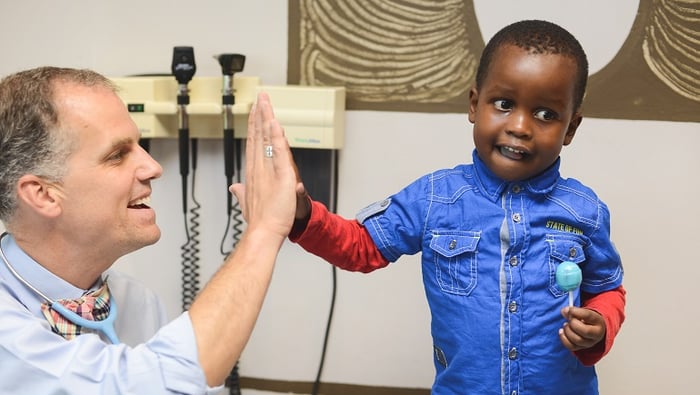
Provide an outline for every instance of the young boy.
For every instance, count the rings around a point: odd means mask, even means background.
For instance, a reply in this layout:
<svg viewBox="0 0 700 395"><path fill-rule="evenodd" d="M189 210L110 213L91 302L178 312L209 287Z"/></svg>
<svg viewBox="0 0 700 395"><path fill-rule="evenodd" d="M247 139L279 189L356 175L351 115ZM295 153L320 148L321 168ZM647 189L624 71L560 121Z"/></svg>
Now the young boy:
<svg viewBox="0 0 700 395"><path fill-rule="evenodd" d="M610 239L609 210L590 188L573 179L562 178L559 173L561 148L570 144L582 119L580 110L588 75L587 57L578 41L567 31L550 22L529 20L511 24L497 33L486 46L479 65L475 86L470 90L469 119L473 124L474 143L473 164L436 171L419 179L391 197L362 209L355 220L346 220L329 212L323 205L306 197L299 198L295 226L289 238L309 251L346 270L368 272L387 266L403 255L421 252L424 285L431 312L436 374L432 394L598 394L598 383L593 365L609 351L624 319L625 294L621 260ZM579 290L575 290L578 307L568 307L567 293L558 286L554 277L558 265L568 260L578 264L584 277Z"/></svg>

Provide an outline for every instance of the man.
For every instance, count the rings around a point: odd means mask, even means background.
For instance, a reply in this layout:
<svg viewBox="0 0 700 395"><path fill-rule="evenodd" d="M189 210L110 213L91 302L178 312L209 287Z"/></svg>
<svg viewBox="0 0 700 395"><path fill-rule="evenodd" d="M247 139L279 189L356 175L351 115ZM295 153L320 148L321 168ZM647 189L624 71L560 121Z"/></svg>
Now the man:
<svg viewBox="0 0 700 395"><path fill-rule="evenodd" d="M161 237L150 202L151 181L161 176L162 168L138 144L139 132L109 80L93 71L45 67L12 74L0 82L0 216L7 232L0 241L2 260L0 267L0 351L0 393L209 393L218 391L237 360L252 331L268 287L276 256L292 225L295 208L296 175L287 141L265 94L261 94L249 117L246 156L246 186L237 183L230 188L241 204L248 226L239 244L191 305L190 310L168 324L163 322L162 308L153 294L130 279L109 269L123 255L156 242ZM114 336L64 321L71 313L60 314L57 300L81 298L75 305L94 313L108 305L119 310ZM109 290L109 303L97 297Z"/></svg>

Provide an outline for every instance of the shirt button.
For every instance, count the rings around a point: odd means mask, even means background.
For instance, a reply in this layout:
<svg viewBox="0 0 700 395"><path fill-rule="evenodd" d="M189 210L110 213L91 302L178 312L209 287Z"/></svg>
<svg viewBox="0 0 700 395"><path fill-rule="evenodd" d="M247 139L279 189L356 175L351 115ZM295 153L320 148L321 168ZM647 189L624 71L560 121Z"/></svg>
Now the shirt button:
<svg viewBox="0 0 700 395"><path fill-rule="evenodd" d="M389 203L389 201L390 200L386 199L384 200L380 203L380 207L386 207Z"/></svg>
<svg viewBox="0 0 700 395"><path fill-rule="evenodd" d="M575 248L573 247L572 248L571 247L569 251L569 255L572 259L573 258L577 255L577 252Z"/></svg>
<svg viewBox="0 0 700 395"><path fill-rule="evenodd" d="M521 189L520 185L514 185L511 190L512 190L512 192L516 194L521 192L522 188Z"/></svg>
<svg viewBox="0 0 700 395"><path fill-rule="evenodd" d="M511 395L517 395L517 391L513 390L511 393Z"/></svg>
<svg viewBox="0 0 700 395"><path fill-rule="evenodd" d="M510 313L514 313L517 312L518 308L517 303L516 301L511 301L508 306L508 309Z"/></svg>
<svg viewBox="0 0 700 395"><path fill-rule="evenodd" d="M518 355L517 349L515 348L511 348L508 352L508 357L510 360L514 360L517 359Z"/></svg>
<svg viewBox="0 0 700 395"><path fill-rule="evenodd" d="M517 266L518 264L518 258L516 256L512 256L509 260L510 267L511 266Z"/></svg>
<svg viewBox="0 0 700 395"><path fill-rule="evenodd" d="M457 244L456 240L452 239L454 240L451 240L448 246L448 247L450 250L454 250L455 249Z"/></svg>
<svg viewBox="0 0 700 395"><path fill-rule="evenodd" d="M521 220L521 215L518 213L514 213L512 216L512 220L517 223L519 223Z"/></svg>

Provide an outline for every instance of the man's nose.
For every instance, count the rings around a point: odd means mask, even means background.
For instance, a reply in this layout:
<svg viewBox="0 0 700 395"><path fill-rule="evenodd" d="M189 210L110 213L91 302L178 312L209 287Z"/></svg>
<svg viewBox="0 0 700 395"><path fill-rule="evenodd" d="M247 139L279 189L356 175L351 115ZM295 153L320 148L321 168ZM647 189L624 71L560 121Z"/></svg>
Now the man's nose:
<svg viewBox="0 0 700 395"><path fill-rule="evenodd" d="M140 163L138 170L138 175L140 179L154 179L159 178L162 174L163 170L161 165L146 151L141 147L139 147L140 155L141 153L139 160L143 163Z"/></svg>

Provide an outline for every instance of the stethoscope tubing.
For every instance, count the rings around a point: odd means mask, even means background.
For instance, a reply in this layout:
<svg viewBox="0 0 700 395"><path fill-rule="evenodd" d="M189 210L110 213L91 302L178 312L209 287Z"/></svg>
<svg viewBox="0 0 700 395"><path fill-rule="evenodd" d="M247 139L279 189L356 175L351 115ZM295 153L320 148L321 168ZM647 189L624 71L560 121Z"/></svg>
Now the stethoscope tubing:
<svg viewBox="0 0 700 395"><path fill-rule="evenodd" d="M12 273L14 277L22 283L29 289L49 303L52 309L56 311L67 320L82 327L102 332L108 338L112 344L119 344L120 342L114 328L114 323L117 317L118 311L116 303L112 299L110 303L110 309L108 315L105 319L98 321L87 320L67 308L59 302L51 299L36 288L20 275L9 262L3 251L1 244L2 239L9 233L4 232L0 237L0 256L8 269Z"/></svg>

